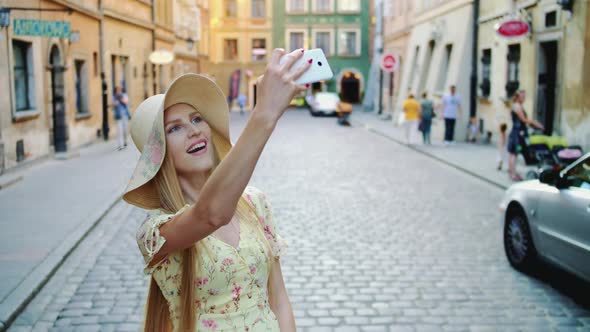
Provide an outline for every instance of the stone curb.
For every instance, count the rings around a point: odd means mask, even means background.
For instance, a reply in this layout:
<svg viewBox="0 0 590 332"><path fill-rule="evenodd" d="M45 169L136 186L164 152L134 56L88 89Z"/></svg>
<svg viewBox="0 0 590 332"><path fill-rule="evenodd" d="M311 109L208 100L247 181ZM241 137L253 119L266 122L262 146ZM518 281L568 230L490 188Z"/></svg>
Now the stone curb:
<svg viewBox="0 0 590 332"><path fill-rule="evenodd" d="M50 252L46 258L30 272L28 276L4 299L0 305L0 332L6 331L18 316L40 291L56 272L68 257L90 233L115 205L121 200L121 193L113 193L112 199L109 199L102 204L92 213L71 233L54 249Z"/></svg>

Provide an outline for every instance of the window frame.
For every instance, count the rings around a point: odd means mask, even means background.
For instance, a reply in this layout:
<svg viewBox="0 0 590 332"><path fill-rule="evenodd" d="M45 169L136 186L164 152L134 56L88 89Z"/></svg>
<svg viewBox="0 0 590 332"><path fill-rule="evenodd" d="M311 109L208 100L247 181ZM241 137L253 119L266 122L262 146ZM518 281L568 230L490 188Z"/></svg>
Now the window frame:
<svg viewBox="0 0 590 332"><path fill-rule="evenodd" d="M268 57L267 39L268 38L251 38L250 49L250 57L251 55L250 61L255 62L262 62L267 61ZM253 57L254 56L253 51L255 49L254 46L254 41L257 40L264 40L264 49L266 52L263 59L259 60L254 60Z"/></svg>
<svg viewBox="0 0 590 332"><path fill-rule="evenodd" d="M285 3L286 9L285 7L285 12L288 14L303 14L308 13L309 9L308 4L308 0L302 0L303 2L303 9L302 11L296 10L291 10L291 4L293 0L287 0Z"/></svg>
<svg viewBox="0 0 590 332"><path fill-rule="evenodd" d="M488 99L491 95L491 88L492 66L493 52L492 48L483 48L481 52L480 64L481 66L481 81L479 85L481 96ZM489 57L486 56L488 52Z"/></svg>
<svg viewBox="0 0 590 332"><path fill-rule="evenodd" d="M22 116L26 116L30 114L35 114L39 112L36 108L35 73L34 68L35 68L33 52L34 43L31 41L12 38L10 45L11 49L10 54L10 69L12 72L13 76L11 80L11 93L13 96L13 106L12 104L13 116L17 117ZM26 107L22 108L17 108L16 77L16 60L14 57L14 49L15 45L19 44L24 47L24 49L21 54L23 57L26 103Z"/></svg>
<svg viewBox="0 0 590 332"><path fill-rule="evenodd" d="M448 81L448 74L451 66L453 53L455 47L453 43L448 43L444 45L443 52L443 56L442 61L444 61L445 66L443 67L441 62L439 75L436 82L435 90L438 94L443 95Z"/></svg>
<svg viewBox="0 0 590 332"><path fill-rule="evenodd" d="M312 29L312 48L318 48L317 41L317 34L320 33L325 33L325 32L329 33L329 42L330 52L324 52L326 56L332 56L336 54L335 43L335 37L334 39L335 32L333 28L318 28L316 29Z"/></svg>
<svg viewBox="0 0 590 332"><path fill-rule="evenodd" d="M355 0L358 4L358 9L352 10L346 9L348 10L343 10L340 5L342 0L338 0L337 7L337 12L341 14L357 14L361 12L362 2L362 0Z"/></svg>
<svg viewBox="0 0 590 332"><path fill-rule="evenodd" d="M323 10L318 10L317 8L318 0L312 0L312 13L317 14L331 14L335 12L335 0L325 0L330 2L329 7L330 7L327 11Z"/></svg>
<svg viewBox="0 0 590 332"><path fill-rule="evenodd" d="M289 28L285 30L285 48L287 52L293 51L292 50L290 43L290 34L293 33L303 33L303 43L302 47L305 49L307 48L308 40L308 30L304 28Z"/></svg>
<svg viewBox="0 0 590 332"><path fill-rule="evenodd" d="M507 98L511 98L514 94L519 89L520 83L521 65L521 61L522 48L520 43L516 43L507 45L507 50L506 77L506 82L505 89ZM515 63L514 75L510 75L512 74L511 65ZM518 51L517 52L511 53L512 48Z"/></svg>
<svg viewBox="0 0 590 332"><path fill-rule="evenodd" d="M250 17L253 18L257 19L261 18L265 18L267 17L266 12L266 0L254 0L250 1ZM254 14L255 2L257 1L262 1L264 5L263 7L263 11L262 16L256 16L252 15Z"/></svg>
<svg viewBox="0 0 590 332"><path fill-rule="evenodd" d="M238 0L223 0L223 18L228 18L233 19L238 18L238 14L239 10L238 5ZM227 14L228 12L227 8L228 10L227 4L228 6L228 1L233 1L235 4L235 15L231 16Z"/></svg>
<svg viewBox="0 0 590 332"><path fill-rule="evenodd" d="M89 86L88 77L89 73L88 66L88 60L83 58L73 58L75 94L75 107L77 115L84 115L89 114ZM80 73L78 73L78 64L81 63ZM81 98L80 103L80 109L78 106L78 100L79 96ZM80 80L80 86L78 92L78 86L75 84ZM78 79L78 74L80 75ZM80 94L78 97L78 93Z"/></svg>
<svg viewBox="0 0 590 332"><path fill-rule="evenodd" d="M337 51L338 56L349 57L361 57L362 55L362 46L361 29L357 27L355 28L339 28L337 32L338 46L337 44L338 49L338 53ZM354 32L356 33L355 42L357 50L357 54L349 54L343 53L343 47L341 47L341 43L340 34L344 32Z"/></svg>
<svg viewBox="0 0 590 332"><path fill-rule="evenodd" d="M223 56L223 61L226 62L234 62L239 61L239 39L237 38L224 38L226 37L222 38ZM230 59L226 58L226 52L225 54L226 48L226 41L230 41L228 40L235 40L236 42L236 55L235 59Z"/></svg>

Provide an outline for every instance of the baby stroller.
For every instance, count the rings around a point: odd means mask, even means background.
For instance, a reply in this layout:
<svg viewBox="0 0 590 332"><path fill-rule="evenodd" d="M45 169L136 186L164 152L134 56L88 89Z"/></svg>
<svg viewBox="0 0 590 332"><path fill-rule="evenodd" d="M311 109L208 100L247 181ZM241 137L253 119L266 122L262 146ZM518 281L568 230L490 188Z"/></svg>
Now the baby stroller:
<svg viewBox="0 0 590 332"><path fill-rule="evenodd" d="M549 170L560 171L579 158L583 153L582 147L575 145L569 146L565 138L558 136L550 136L537 133L531 135L525 142L523 152L524 159L527 166L536 166L535 169L529 171L526 175L526 179L538 179L542 171Z"/></svg>

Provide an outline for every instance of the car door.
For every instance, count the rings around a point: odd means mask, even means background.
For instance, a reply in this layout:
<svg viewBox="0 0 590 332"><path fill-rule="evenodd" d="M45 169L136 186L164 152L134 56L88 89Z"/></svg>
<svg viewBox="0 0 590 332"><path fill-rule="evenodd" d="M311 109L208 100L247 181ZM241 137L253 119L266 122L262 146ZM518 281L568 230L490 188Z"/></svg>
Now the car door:
<svg viewBox="0 0 590 332"><path fill-rule="evenodd" d="M562 175L566 182L565 188L561 189L554 187L549 188L541 193L537 213L537 217L540 225L539 230L542 234L545 254L559 264L590 279L590 153L564 171Z"/></svg>

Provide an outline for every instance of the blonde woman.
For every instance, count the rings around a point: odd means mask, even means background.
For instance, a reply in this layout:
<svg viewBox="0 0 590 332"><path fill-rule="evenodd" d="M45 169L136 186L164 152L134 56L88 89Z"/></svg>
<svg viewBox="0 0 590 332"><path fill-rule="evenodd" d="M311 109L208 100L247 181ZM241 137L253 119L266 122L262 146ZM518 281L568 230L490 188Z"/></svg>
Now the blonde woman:
<svg viewBox="0 0 590 332"><path fill-rule="evenodd" d="M180 77L173 82L166 93L148 98L136 110L131 125L132 139L142 154L124 195L126 202L150 210L149 216L138 230L137 241L146 263L144 271L152 277L146 306L145 331L295 331L293 312L284 284L279 258L285 245L276 230L269 204L264 194L255 188L247 186L263 148L292 98L306 88L293 82L309 68L309 63L292 71L293 62L305 55L303 49L286 54L283 49L275 49L264 75L258 82L258 102L235 146L231 146L229 135L229 114L225 96L213 81L201 75L189 74ZM287 59L282 66L278 62L284 55Z"/></svg>

